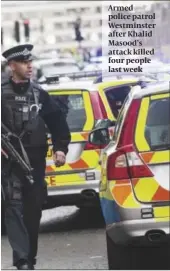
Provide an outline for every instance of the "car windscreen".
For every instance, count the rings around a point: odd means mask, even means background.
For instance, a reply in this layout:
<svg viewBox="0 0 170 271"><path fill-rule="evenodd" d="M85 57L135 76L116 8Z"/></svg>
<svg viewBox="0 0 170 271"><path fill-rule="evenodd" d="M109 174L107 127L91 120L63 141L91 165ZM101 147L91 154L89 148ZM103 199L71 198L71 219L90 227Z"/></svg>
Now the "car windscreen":
<svg viewBox="0 0 170 271"><path fill-rule="evenodd" d="M166 149L170 149L170 99L168 98L162 98L164 99L152 100L150 103L145 129L145 137L151 149L151 150Z"/></svg>
<svg viewBox="0 0 170 271"><path fill-rule="evenodd" d="M117 118L120 110L123 104L131 89L131 86L119 86L117 87L109 88L106 92L106 97L107 99L111 109L114 116L115 117Z"/></svg>
<svg viewBox="0 0 170 271"><path fill-rule="evenodd" d="M86 121L86 112L83 98L82 94L72 94L68 95L62 94L64 95L59 95L53 96L57 104L64 113L66 117L70 132L77 132L82 131Z"/></svg>

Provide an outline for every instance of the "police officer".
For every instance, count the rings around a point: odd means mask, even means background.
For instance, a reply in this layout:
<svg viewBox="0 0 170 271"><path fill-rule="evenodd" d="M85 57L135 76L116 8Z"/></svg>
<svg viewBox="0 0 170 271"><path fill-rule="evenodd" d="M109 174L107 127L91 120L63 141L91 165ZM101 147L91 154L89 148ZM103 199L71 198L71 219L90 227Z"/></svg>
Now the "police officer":
<svg viewBox="0 0 170 271"><path fill-rule="evenodd" d="M53 147L53 156L54 162L57 167L64 165L70 139L70 132L65 117L60 109L48 93L43 90L39 85L31 81L32 69L32 62L33 58L31 52L34 46L30 44L26 44L13 47L2 54L7 60L10 68L12 72L12 76L6 81L1 83L1 96L3 100L7 105L7 110L2 116L2 120L7 120L5 123L11 131L17 134L21 139L30 161L33 171L34 184L30 184L24 180L24 177L19 167L12 164L8 169L6 180L8 189L5 195L5 213L7 233L13 252L13 265L20 270L33 270L36 263L38 236L39 227L42 211L42 207L47 191L47 187L44 180L45 176L45 161L47 150L47 128L51 135ZM20 151L19 145L13 140L13 146Z"/></svg>

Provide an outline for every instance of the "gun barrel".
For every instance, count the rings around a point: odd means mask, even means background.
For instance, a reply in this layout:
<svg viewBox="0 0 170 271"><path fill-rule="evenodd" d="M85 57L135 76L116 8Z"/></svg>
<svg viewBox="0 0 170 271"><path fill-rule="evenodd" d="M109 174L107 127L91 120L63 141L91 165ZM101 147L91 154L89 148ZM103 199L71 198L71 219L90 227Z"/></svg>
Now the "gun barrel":
<svg viewBox="0 0 170 271"><path fill-rule="evenodd" d="M32 184L34 183L34 181L32 175L32 168L30 168L28 164L24 161L20 155L15 149L8 139L4 136L6 135L1 134L1 143L3 151L7 153L10 158L14 161L19 164L23 171L25 172L27 180Z"/></svg>

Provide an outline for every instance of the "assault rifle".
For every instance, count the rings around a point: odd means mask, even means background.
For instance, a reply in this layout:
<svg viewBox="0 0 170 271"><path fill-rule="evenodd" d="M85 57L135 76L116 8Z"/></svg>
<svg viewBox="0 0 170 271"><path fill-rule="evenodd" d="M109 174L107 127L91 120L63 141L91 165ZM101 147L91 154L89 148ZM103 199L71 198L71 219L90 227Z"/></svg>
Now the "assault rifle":
<svg viewBox="0 0 170 271"><path fill-rule="evenodd" d="M17 135L13 133L1 122L1 129L2 127L1 134L1 150L3 155L8 159L19 164L24 173L26 178L30 184L33 184L34 182L32 174L32 170L33 170L30 165L29 159L24 148L20 139ZM14 147L10 141L10 137L11 139L12 137L16 138L18 141L20 145L24 160L18 152Z"/></svg>

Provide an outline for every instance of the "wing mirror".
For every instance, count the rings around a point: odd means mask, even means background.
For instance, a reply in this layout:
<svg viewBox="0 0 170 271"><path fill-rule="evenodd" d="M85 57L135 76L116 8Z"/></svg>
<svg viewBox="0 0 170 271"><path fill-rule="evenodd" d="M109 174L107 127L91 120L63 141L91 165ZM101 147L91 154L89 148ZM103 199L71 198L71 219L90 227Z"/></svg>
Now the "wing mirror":
<svg viewBox="0 0 170 271"><path fill-rule="evenodd" d="M103 146L106 146L110 141L110 137L109 133L108 128L100 128L93 130L89 135L89 143L93 144L94 145L101 146L99 147Z"/></svg>
<svg viewBox="0 0 170 271"><path fill-rule="evenodd" d="M111 119L101 119L99 120L98 120L95 126L95 129L103 128L107 128L115 126L116 122L114 121L109 120Z"/></svg>

